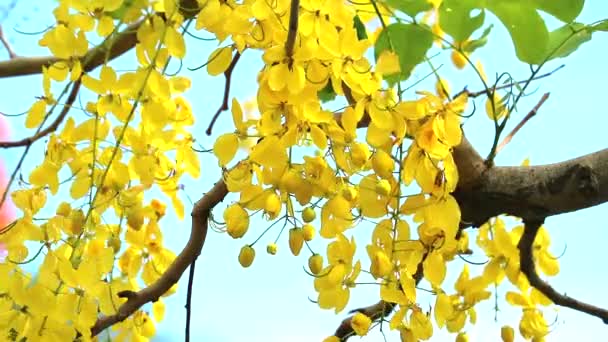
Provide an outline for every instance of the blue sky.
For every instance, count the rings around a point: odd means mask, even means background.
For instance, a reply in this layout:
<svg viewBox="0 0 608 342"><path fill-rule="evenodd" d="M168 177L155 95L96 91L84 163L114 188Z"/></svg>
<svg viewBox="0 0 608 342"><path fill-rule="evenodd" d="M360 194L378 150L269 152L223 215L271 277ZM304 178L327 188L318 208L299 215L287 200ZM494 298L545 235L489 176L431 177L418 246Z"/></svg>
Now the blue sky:
<svg viewBox="0 0 608 342"><path fill-rule="evenodd" d="M194 287L192 328L194 341L318 341L331 334L346 315L322 310L308 300L316 296L311 278L302 271L308 257L306 252L295 258L288 252L286 234L280 239L278 256L269 256L264 251L266 243L274 239L278 231L274 230L259 242L255 263L248 269L242 269L236 259L241 246L254 240L268 224L256 217L250 225L251 231L244 240L235 241L226 235L210 232L198 263ZM533 165L558 162L607 147L608 112L604 103L608 73L604 63L608 48L608 35L596 34L593 39L568 58L549 63L544 70L549 71L564 63L566 67L550 77L534 83L530 89L537 91L522 100L507 132L534 106L545 91L552 95L537 114L496 158L497 165L518 165L527 157ZM550 282L559 290L581 300L608 307L608 297L604 292L608 277L603 265L607 257L605 215L608 205L549 218L545 224L551 233L553 254L566 253L560 258L561 272ZM194 135L205 148L212 147L214 136L233 129L230 114L221 115L211 138L203 134L211 117L221 100L223 77L210 78L204 71L186 72L194 81L188 95L198 119ZM27 35L14 31L39 32L52 23L51 10L54 1L44 1L33 9L21 3L2 25L16 53L27 56L48 54L36 44L41 34ZM556 312L546 311L547 320L553 323L548 341L601 340L600 333L608 331L600 319L559 307ZM474 59L481 59L490 79L507 70L517 79L526 78L529 68L517 61L505 29L495 24L487 46L474 54ZM493 301L478 306L478 325L466 327L471 341L493 341L499 339L500 325L509 324L517 327L520 310L501 303L498 322L494 322ZM41 88L39 75L12 79L0 79L0 88L3 94L0 109L3 113L19 113L27 109ZM159 325L158 341L178 341L184 338L186 277L182 277L179 294L169 297L166 320ZM245 56L236 68L231 95L243 102L255 95L257 74L260 64L257 54ZM489 151L494 134L493 125L483 112L484 100L478 100L476 114L464 124L465 134L483 156ZM435 66L441 65L440 74L449 81L454 92L466 85L471 91L482 88L470 69L456 72L449 62L449 51L434 58ZM185 192L192 198L199 198L220 177L214 156L202 155L202 179L185 181ZM177 252L189 237L189 215L183 222L170 215L162 220L167 243ZM217 43L189 39L185 67L194 67L204 62ZM608 17L608 4L600 0L588 0L579 21L587 23ZM377 299L377 289L370 286L354 289L347 310L371 304ZM359 238L359 256L373 227L362 225L353 230ZM10 118L13 138L31 133L22 128L22 118ZM0 150L0 158L11 168L19 151ZM38 143L26 168L42 159L42 143ZM117 69L128 69L134 57L129 55L116 62ZM411 83L427 74L430 70L424 66L415 70ZM324 241L315 240L312 245L316 251L324 251ZM453 340L447 333L436 332L437 340ZM413 89L432 89L433 83L424 82ZM214 212L220 217L222 209L235 198L231 197ZM378 330L364 341L382 340ZM398 335L388 333L388 341L398 341ZM454 272L458 273L463 265L452 265ZM482 256L473 256L474 261L483 261ZM505 288L499 288L499 296L504 296ZM5 52L0 49L0 58L6 58ZM1 0L0 7L10 1Z"/></svg>

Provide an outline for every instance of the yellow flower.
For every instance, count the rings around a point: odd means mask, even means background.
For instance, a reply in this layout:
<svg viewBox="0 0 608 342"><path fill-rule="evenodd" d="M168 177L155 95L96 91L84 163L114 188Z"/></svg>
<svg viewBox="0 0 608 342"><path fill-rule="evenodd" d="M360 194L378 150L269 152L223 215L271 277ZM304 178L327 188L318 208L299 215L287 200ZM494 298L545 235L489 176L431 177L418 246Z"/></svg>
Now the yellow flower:
<svg viewBox="0 0 608 342"><path fill-rule="evenodd" d="M215 142L213 147L213 151L218 160L220 166L224 166L230 162L234 157L238 149L239 140L236 134L232 133L227 133L217 138Z"/></svg>
<svg viewBox="0 0 608 342"><path fill-rule="evenodd" d="M378 176L384 179L388 179L392 177L392 173L394 169L394 161L390 154L379 148L372 157L372 166L374 170Z"/></svg>
<svg viewBox="0 0 608 342"><path fill-rule="evenodd" d="M392 51L388 50L384 50L380 55L377 62L376 68L376 72L377 72L383 75L387 75L396 74L401 71L398 55Z"/></svg>
<svg viewBox="0 0 608 342"><path fill-rule="evenodd" d="M358 312L352 317L351 322L351 326L357 335L361 336L365 336L368 332L371 325L371 319L366 315L362 313Z"/></svg>
<svg viewBox="0 0 608 342"><path fill-rule="evenodd" d="M322 341L325 342L340 342L340 339L336 336L330 336L326 338Z"/></svg>
<svg viewBox="0 0 608 342"><path fill-rule="evenodd" d="M314 238L315 234L315 229L312 225L308 224L305 224L302 228L303 233L303 237L305 241L310 241Z"/></svg>
<svg viewBox="0 0 608 342"><path fill-rule="evenodd" d="M441 98L445 100L450 94L450 90L449 83L445 80L441 78L439 78L436 83L435 90L436 90L436 94Z"/></svg>
<svg viewBox="0 0 608 342"><path fill-rule="evenodd" d="M381 195L382 196L387 196L389 195L391 190L391 186L388 180L384 179L381 179L376 182L375 190L377 194Z"/></svg>
<svg viewBox="0 0 608 342"><path fill-rule="evenodd" d="M374 278L383 278L391 272L393 268L393 264L387 255L383 250L376 246L368 246L367 250L371 260L370 272Z"/></svg>
<svg viewBox="0 0 608 342"><path fill-rule="evenodd" d="M280 198L276 193L272 192L266 198L265 205L264 209L268 219L271 220L277 217L280 212L282 207L282 203Z"/></svg>
<svg viewBox="0 0 608 342"><path fill-rule="evenodd" d="M466 54L464 55L460 52L456 50L453 50L451 54L451 58L452 62L456 68L460 69L464 69L467 63L467 58Z"/></svg>
<svg viewBox="0 0 608 342"><path fill-rule="evenodd" d="M491 120L498 120L502 118L508 114L508 110L506 102L504 98L498 94L492 92L492 97L487 97L485 105L486 112L488 116Z"/></svg>
<svg viewBox="0 0 608 342"><path fill-rule="evenodd" d="M234 238L240 238L247 232L249 224L249 217L246 211L238 204L233 204L226 209L223 214L224 219L226 223L226 229L229 235Z"/></svg>

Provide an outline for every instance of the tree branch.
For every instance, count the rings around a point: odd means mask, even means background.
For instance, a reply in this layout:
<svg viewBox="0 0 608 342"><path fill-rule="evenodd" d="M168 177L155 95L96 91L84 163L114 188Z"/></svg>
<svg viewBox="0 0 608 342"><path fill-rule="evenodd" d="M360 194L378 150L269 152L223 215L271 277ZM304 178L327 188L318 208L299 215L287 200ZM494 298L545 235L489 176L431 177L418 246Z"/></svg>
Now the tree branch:
<svg viewBox="0 0 608 342"><path fill-rule="evenodd" d="M225 84L223 98L222 103L213 116L211 121L206 131L206 135L211 135L213 127L220 114L224 111L229 109L229 100L231 85L231 80L233 71L241 56L241 54L237 51L229 66L224 72L225 80Z"/></svg>
<svg viewBox="0 0 608 342"><path fill-rule="evenodd" d="M64 120L76 99L81 83L81 78L78 78L75 82L63 108L59 115L56 118L47 128L43 129L36 133L31 136L15 141L0 141L0 148L20 147L25 146L29 146L38 140L42 138L55 131L58 127Z"/></svg>
<svg viewBox="0 0 608 342"><path fill-rule="evenodd" d="M80 58L84 71L88 72L103 64L107 60L111 60L120 56L134 47L137 42L137 38L136 34L138 29L143 22L142 20L128 26L124 31L118 33L103 45L99 45L89 50L86 55ZM52 56L42 56L38 57L17 57L6 61L0 62L0 78L30 75L42 73L42 66L49 66L56 62L62 60Z"/></svg>
<svg viewBox="0 0 608 342"><path fill-rule="evenodd" d="M351 310L349 313L355 313L360 312L371 318L372 321L376 321L388 316L392 313L397 303L391 303L381 300L374 304L366 307ZM351 337L355 335L355 333L351 323L354 316L350 316L343 320L333 335L339 338L341 342L347 341ZM429 253L425 253L422 259L418 265L415 273L413 276L416 286L422 280L424 272L423 271L423 263Z"/></svg>
<svg viewBox="0 0 608 342"><path fill-rule="evenodd" d="M600 151L559 163L538 166L498 167L488 168L478 177L466 187L459 185L454 194L460 206L462 214L462 219L470 225L479 226L492 217L502 214L508 214L533 220L543 219L549 216L570 212L594 206L608 201L608 148ZM462 165L458 164L459 170Z"/></svg>
<svg viewBox="0 0 608 342"><path fill-rule="evenodd" d="M356 309L351 311L350 313L355 313L359 312L371 318L372 321L376 321L381 319L391 314L397 304L391 303L381 300L376 303L372 305L365 307ZM347 341L351 337L355 335L351 322L354 316L349 316L341 322L334 334L334 336L338 337L341 341Z"/></svg>
<svg viewBox="0 0 608 342"><path fill-rule="evenodd" d="M532 220L524 220L525 227L524 232L518 245L520 253L520 266L521 270L526 276L531 286L532 286L541 292L555 304L566 307L592 315L601 318L605 324L608 324L608 310L602 309L586 303L581 302L571 297L559 293L550 285L540 278L536 270L533 258L533 244L537 233L544 219L534 219Z"/></svg>
<svg viewBox="0 0 608 342"><path fill-rule="evenodd" d="M453 153L453 157L458 170L459 181L458 182L458 188L470 190L473 186L478 181L482 174L486 171L487 167L483 159L463 133L462 139L460 144L454 147Z"/></svg>
<svg viewBox="0 0 608 342"><path fill-rule="evenodd" d="M518 85L524 84L533 80L538 80L552 75L564 67L566 66L563 64L551 71L541 75L536 76L530 79L520 80L522 81L509 82L500 86L496 86L492 87L491 91L493 91L511 88ZM453 99L466 92L469 98L474 98L478 97L482 95L488 95L489 89L485 89L478 91L470 92L465 88L454 96Z"/></svg>
<svg viewBox="0 0 608 342"><path fill-rule="evenodd" d="M192 261L189 270L189 274L187 292L186 303L185 307L186 311L185 342L190 342L190 333L191 313L192 309L191 305L193 285L194 280L196 257Z"/></svg>
<svg viewBox="0 0 608 342"><path fill-rule="evenodd" d="M224 199L228 192L224 182L221 180L216 183L214 187L199 200L194 206L192 213L192 225L190 238L184 248L169 267L156 282L137 292L128 291L128 293L120 292L119 296L128 299L118 309L116 314L99 318L96 323L91 329L91 335L95 336L105 329L129 317L146 303L155 301L177 283L184 272L197 257L200 253L206 238L208 227L208 220L210 212L214 206Z"/></svg>
<svg viewBox="0 0 608 342"><path fill-rule="evenodd" d="M285 45L285 53L287 57L291 58L293 55L298 26L300 0L291 0L291 5L290 10L288 32L288 36Z"/></svg>
<svg viewBox="0 0 608 342"><path fill-rule="evenodd" d="M114 59L120 56L135 47L137 43L137 30L148 17L147 16L142 19L132 24L109 40L106 44L97 46L89 50L86 55L80 58L84 71L88 72L103 64L107 61ZM61 60L53 56L42 56L38 57L17 57L0 63L0 78L38 74L42 72L42 67L51 65ZM179 12L187 19L191 19L200 12L200 6L196 0L179 0Z"/></svg>
<svg viewBox="0 0 608 342"><path fill-rule="evenodd" d="M511 141L513 137L532 117L536 115L536 114L540 108L548 98L550 93L545 93L538 102L533 108L522 120L503 140L497 147L495 154L497 154Z"/></svg>
<svg viewBox="0 0 608 342"><path fill-rule="evenodd" d="M0 24L0 42L4 47L7 51L10 59L13 59L18 57L18 56L14 51L6 38L4 34L2 26Z"/></svg>

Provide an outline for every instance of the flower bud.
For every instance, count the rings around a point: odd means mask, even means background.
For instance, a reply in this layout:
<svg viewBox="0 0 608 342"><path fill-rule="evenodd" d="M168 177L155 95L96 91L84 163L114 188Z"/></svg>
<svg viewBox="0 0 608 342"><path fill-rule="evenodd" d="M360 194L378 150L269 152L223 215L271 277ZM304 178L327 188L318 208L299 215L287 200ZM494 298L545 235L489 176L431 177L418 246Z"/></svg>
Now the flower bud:
<svg viewBox="0 0 608 342"><path fill-rule="evenodd" d="M312 207L308 207L304 209L302 213L302 220L306 223L312 222L316 217L316 213L315 211Z"/></svg>
<svg viewBox="0 0 608 342"><path fill-rule="evenodd" d="M301 228L292 228L289 232L289 246L291 251L294 256L298 256L303 246L304 241L303 232Z"/></svg>
<svg viewBox="0 0 608 342"><path fill-rule="evenodd" d="M323 265L323 257L318 254L314 254L309 258L308 262L309 268L312 274L316 275L320 273L322 269Z"/></svg>
<svg viewBox="0 0 608 342"><path fill-rule="evenodd" d="M240 265L245 268L249 267L252 263L255 257L255 251L250 245L246 245L241 248L238 258Z"/></svg>
<svg viewBox="0 0 608 342"><path fill-rule="evenodd" d="M278 247L275 243L271 243L267 245L267 253L272 254L270 255L275 255L277 252Z"/></svg>
<svg viewBox="0 0 608 342"><path fill-rule="evenodd" d="M316 232L314 227L313 226L309 224L305 224L302 228L303 239L306 241L311 241L314 237Z"/></svg>

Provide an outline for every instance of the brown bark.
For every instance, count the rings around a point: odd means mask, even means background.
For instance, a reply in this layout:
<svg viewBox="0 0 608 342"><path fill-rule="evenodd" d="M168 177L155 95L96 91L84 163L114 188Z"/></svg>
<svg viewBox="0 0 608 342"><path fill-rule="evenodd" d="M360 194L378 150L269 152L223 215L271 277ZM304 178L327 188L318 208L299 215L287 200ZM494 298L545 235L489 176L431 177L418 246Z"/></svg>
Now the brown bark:
<svg viewBox="0 0 608 342"><path fill-rule="evenodd" d="M531 285L542 293L555 304L577 310L602 319L605 324L608 324L608 310L600 308L590 304L582 302L567 295L559 293L548 283L541 279L537 272L533 256L533 244L537 233L543 222L542 220L525 220L525 225L524 232L518 244L518 248L520 252L520 265L521 271L527 278Z"/></svg>
<svg viewBox="0 0 608 342"><path fill-rule="evenodd" d="M506 214L529 219L543 219L547 217L591 207L608 201L608 148L600 151L562 162L553 164L536 166L494 167L486 169L479 175L472 179L464 178L454 194L461 208L462 219L467 225L477 226L481 225L491 217L502 214ZM459 169L468 167L463 164L463 159L455 156Z"/></svg>
<svg viewBox="0 0 608 342"><path fill-rule="evenodd" d="M107 60L111 60L120 56L135 47L137 40L136 33L142 21L129 25L126 29L107 41L105 45L99 45L89 50L86 55L80 59L84 70L88 72L103 64ZM53 56L40 56L38 57L16 57L6 61L0 62L0 78L22 76L42 73L42 66L49 66L61 60Z"/></svg>

